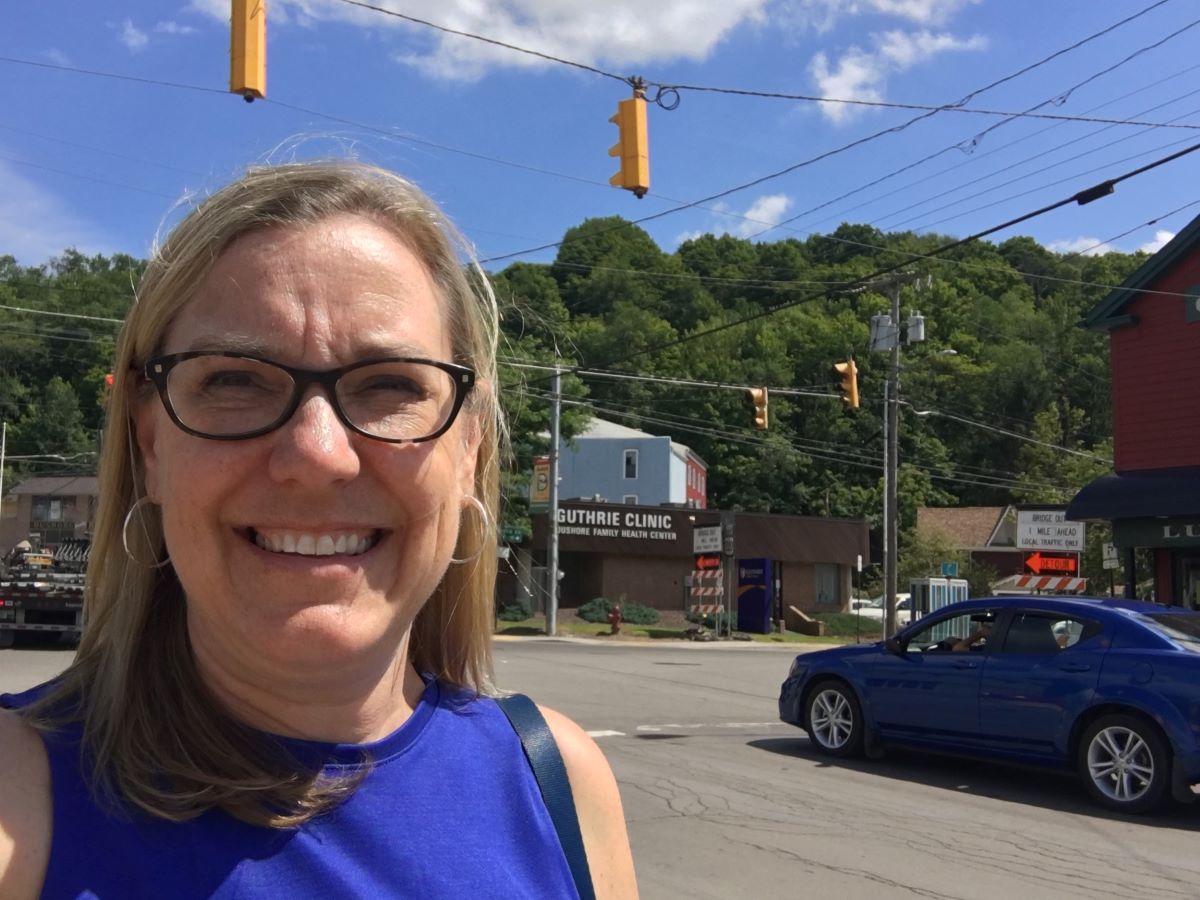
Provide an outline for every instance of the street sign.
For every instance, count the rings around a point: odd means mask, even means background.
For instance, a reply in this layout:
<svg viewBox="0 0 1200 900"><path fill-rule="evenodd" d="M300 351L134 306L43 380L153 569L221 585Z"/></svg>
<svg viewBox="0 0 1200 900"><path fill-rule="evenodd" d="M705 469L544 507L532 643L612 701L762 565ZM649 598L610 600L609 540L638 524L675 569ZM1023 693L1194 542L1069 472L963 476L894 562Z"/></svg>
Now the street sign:
<svg viewBox="0 0 1200 900"><path fill-rule="evenodd" d="M1041 551L1023 554L1024 566L1028 572L1037 575L1047 574L1076 575L1079 570L1079 555L1069 553L1049 553Z"/></svg>
<svg viewBox="0 0 1200 900"><path fill-rule="evenodd" d="M716 525L695 527L693 531L693 552L697 554L721 553L721 525Z"/></svg>
<svg viewBox="0 0 1200 900"><path fill-rule="evenodd" d="M1085 539L1085 527L1083 523L1066 520L1064 508L1046 508L1044 509L1018 509L1016 546L1022 549L1077 553L1083 552Z"/></svg>
<svg viewBox="0 0 1200 900"><path fill-rule="evenodd" d="M958 563L954 561L943 561L941 564L940 569L942 577L951 578L958 578Z"/></svg>
<svg viewBox="0 0 1200 900"><path fill-rule="evenodd" d="M702 571L713 570L721 568L721 557L719 552L711 553L700 553L695 555L694 560L694 569Z"/></svg>
<svg viewBox="0 0 1200 900"><path fill-rule="evenodd" d="M549 508L550 496L550 460L548 456L534 457L533 464L533 469L530 487L529 505L531 511L540 512L545 511Z"/></svg>
<svg viewBox="0 0 1200 900"><path fill-rule="evenodd" d="M506 525L501 528L501 536L502 540L508 543L520 543L524 538L524 532L520 527L514 526Z"/></svg>
<svg viewBox="0 0 1200 900"><path fill-rule="evenodd" d="M1121 567L1118 550L1114 544L1106 542L1102 545L1103 549L1103 569L1118 569Z"/></svg>

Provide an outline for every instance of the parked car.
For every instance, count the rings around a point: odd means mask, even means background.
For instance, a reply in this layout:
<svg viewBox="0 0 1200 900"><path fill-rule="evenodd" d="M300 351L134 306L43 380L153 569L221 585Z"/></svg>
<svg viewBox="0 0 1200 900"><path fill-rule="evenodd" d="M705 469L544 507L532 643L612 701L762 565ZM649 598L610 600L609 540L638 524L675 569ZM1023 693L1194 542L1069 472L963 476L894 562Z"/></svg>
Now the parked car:
<svg viewBox="0 0 1200 900"><path fill-rule="evenodd" d="M847 757L896 745L1074 770L1095 802L1114 810L1138 814L1158 808L1169 796L1190 801L1192 784L1200 783L1200 612L1135 601L1082 598L1007 597L961 601L926 615L886 641L797 655L779 696L781 720L806 729L814 747L826 755Z"/></svg>
<svg viewBox="0 0 1200 900"><path fill-rule="evenodd" d="M883 595L870 600L852 601L852 610L865 619L872 619L878 622L882 622L885 614ZM909 593L897 593L897 625L907 625L911 620L911 599Z"/></svg>

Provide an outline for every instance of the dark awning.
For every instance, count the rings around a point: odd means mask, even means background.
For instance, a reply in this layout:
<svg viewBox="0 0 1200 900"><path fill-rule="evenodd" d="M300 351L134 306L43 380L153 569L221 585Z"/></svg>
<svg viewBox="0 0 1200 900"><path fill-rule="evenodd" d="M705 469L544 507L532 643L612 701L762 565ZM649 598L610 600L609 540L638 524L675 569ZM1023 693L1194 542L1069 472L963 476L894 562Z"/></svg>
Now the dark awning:
<svg viewBox="0 0 1200 900"><path fill-rule="evenodd" d="M1077 521L1113 520L1139 518L1190 516L1200 515L1200 466L1128 472L1103 476L1083 487L1067 506L1065 515L1068 520Z"/></svg>

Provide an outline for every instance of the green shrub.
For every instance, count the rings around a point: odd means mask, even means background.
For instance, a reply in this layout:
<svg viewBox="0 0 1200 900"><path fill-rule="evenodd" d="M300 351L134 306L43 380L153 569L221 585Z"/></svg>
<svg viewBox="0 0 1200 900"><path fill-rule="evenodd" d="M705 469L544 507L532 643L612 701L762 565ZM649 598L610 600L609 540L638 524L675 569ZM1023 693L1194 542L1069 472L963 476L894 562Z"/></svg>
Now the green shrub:
<svg viewBox="0 0 1200 900"><path fill-rule="evenodd" d="M504 606L499 609L497 616L501 621L512 622L524 621L532 618L532 609L527 599L523 597L516 597Z"/></svg>
<svg viewBox="0 0 1200 900"><path fill-rule="evenodd" d="M633 602L620 601L622 622L637 625L649 625L656 624L660 618L658 611L650 607ZM576 615L588 622L599 624L608 624L608 616L614 605L613 601L603 597L598 597L580 606L576 611Z"/></svg>
<svg viewBox="0 0 1200 900"><path fill-rule="evenodd" d="M598 597L580 606L576 611L576 615L587 622L600 624L607 623L607 617L613 606L612 601L604 597Z"/></svg>
<svg viewBox="0 0 1200 900"><path fill-rule="evenodd" d="M688 610L684 615L688 622L718 631L723 634L730 629L730 613L726 612L718 613L698 613Z"/></svg>
<svg viewBox="0 0 1200 900"><path fill-rule="evenodd" d="M660 616L656 609L637 603L630 602L621 604L622 621L637 625L650 625L658 623Z"/></svg>

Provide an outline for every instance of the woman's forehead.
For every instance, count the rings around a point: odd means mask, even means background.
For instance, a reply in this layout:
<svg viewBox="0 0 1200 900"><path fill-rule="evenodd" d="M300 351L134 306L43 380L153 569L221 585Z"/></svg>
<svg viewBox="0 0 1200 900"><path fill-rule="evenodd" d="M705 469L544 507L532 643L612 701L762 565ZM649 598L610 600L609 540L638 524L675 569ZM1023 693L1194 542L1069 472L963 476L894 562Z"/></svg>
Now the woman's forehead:
<svg viewBox="0 0 1200 900"><path fill-rule="evenodd" d="M231 349L270 355L286 348L290 353L363 357L367 355L412 355L445 356L450 348L442 301L426 268L404 242L382 227L359 217L340 217L307 226L265 229L248 234L231 244L218 258L193 297L179 312L167 334L171 352L195 349Z"/></svg>

